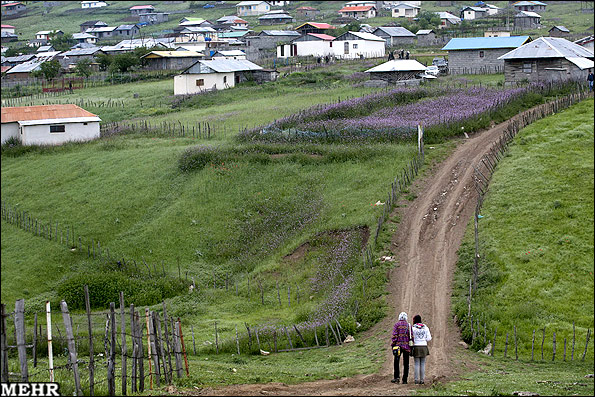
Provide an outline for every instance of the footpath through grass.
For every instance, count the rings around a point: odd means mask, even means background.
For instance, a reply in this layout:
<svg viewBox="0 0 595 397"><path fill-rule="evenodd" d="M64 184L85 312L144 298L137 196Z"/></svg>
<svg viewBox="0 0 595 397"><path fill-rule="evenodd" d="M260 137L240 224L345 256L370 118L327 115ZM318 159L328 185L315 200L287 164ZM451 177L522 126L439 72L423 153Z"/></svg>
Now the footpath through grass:
<svg viewBox="0 0 595 397"><path fill-rule="evenodd" d="M488 327L488 339L493 339L493 330L498 327L497 354L503 354L506 333L510 335L508 355L512 354L514 326L518 335L520 356L529 359L535 329L535 356L539 356L545 328L544 354L551 356L553 352L553 333L556 334L558 359L562 356L565 338L570 349L575 324L578 351L583 352L587 330L594 328L594 278L594 227L593 223L594 197L593 100L590 99L552 116L534 123L521 131L510 146L509 152L496 168L479 220L480 266L478 287L471 304L471 312L483 328L484 322ZM459 268L456 273L454 300L456 314L462 320L467 314L468 285L474 253L473 225L472 223L459 253ZM469 324L467 320L462 322L464 337L471 339ZM587 360L593 361L592 342L587 353Z"/></svg>

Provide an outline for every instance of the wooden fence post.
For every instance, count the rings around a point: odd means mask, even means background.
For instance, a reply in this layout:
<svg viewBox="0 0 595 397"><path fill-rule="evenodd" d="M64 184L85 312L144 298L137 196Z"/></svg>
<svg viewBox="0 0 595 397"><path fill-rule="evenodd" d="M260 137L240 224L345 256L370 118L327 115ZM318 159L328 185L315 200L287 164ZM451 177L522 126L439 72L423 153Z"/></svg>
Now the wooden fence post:
<svg viewBox="0 0 595 397"><path fill-rule="evenodd" d="M518 353L517 338L516 325L514 325L514 330L515 348L515 360L518 360Z"/></svg>
<svg viewBox="0 0 595 397"><path fill-rule="evenodd" d="M88 323L89 343L89 395L92 396L94 395L94 359L93 336L91 314L90 301L88 285L84 285L85 304L86 310Z"/></svg>
<svg viewBox="0 0 595 397"><path fill-rule="evenodd" d="M217 355L219 353L218 338L217 322L215 322L215 337L216 351Z"/></svg>
<svg viewBox="0 0 595 397"><path fill-rule="evenodd" d="M171 357L172 345L170 342L170 337L168 327L168 322L169 322L166 309L165 301L162 302L163 308L163 317L164 321L165 335L167 349L168 369L170 382L173 377L172 362Z"/></svg>
<svg viewBox="0 0 595 397"><path fill-rule="evenodd" d="M46 322L47 332L46 330L48 345L48 364L49 368L50 382L54 382L54 378L53 355L52 337L51 320L51 311L50 302L46 300Z"/></svg>
<svg viewBox="0 0 595 397"><path fill-rule="evenodd" d="M535 334L535 328L533 331L532 338L532 342L531 357L531 361L535 360L534 359L534 350Z"/></svg>
<svg viewBox="0 0 595 397"><path fill-rule="evenodd" d="M1 375L0 380L4 383L8 382L8 357L7 336L7 332L6 311L5 304L0 304L1 315L0 346L1 348L0 367L0 373Z"/></svg>
<svg viewBox="0 0 595 397"><path fill-rule="evenodd" d="M582 360L584 362L587 351L589 341L590 337L590 330L589 328L587 334L586 338L586 342L584 352L582 356L581 362Z"/></svg>
<svg viewBox="0 0 595 397"><path fill-rule="evenodd" d="M131 392L136 394L137 390L138 356L138 345L136 336L137 334L135 321L134 310L134 304L130 304L130 321L131 325L130 329L131 331L132 353L131 374Z"/></svg>
<svg viewBox="0 0 595 397"><path fill-rule="evenodd" d="M556 349L556 334L554 330L553 335L553 352L552 361L555 361Z"/></svg>
<svg viewBox="0 0 595 397"><path fill-rule="evenodd" d="M35 313L34 316L34 329L32 355L33 353L33 364L34 368L37 367L37 323L38 325L37 313Z"/></svg>
<svg viewBox="0 0 595 397"><path fill-rule="evenodd" d="M113 397L116 393L115 388L115 368L116 346L116 330L115 307L115 302L110 302L110 319L109 321L111 330L110 333L110 345L107 370L108 394Z"/></svg>
<svg viewBox="0 0 595 397"><path fill-rule="evenodd" d="M183 336L183 335L180 318L178 317L179 334L181 347L183 356L184 358L185 367L187 376L189 376L189 370L186 352Z"/></svg>
<svg viewBox="0 0 595 397"><path fill-rule="evenodd" d="M149 317L149 326L151 349L151 357L153 361L153 371L155 375L156 384L159 388L160 384L160 377L159 354L159 350L157 346L156 330L156 326L155 324L156 320L154 311L151 311Z"/></svg>
<svg viewBox="0 0 595 397"><path fill-rule="evenodd" d="M77 354L76 352L74 336L71 319L66 302L63 300L60 302L63 320L65 326L67 338L67 343L74 376L75 388L75 395L78 396L82 395L82 390L81 390L79 373L78 368Z"/></svg>
<svg viewBox="0 0 595 397"><path fill-rule="evenodd" d="M571 361L573 361L574 357L575 342L576 336L575 327L575 323L573 320L573 338L571 354Z"/></svg>
<svg viewBox="0 0 595 397"><path fill-rule="evenodd" d="M153 382L152 360L151 340L150 325L150 320L149 309L145 307L145 319L147 334L148 356L149 369L150 385L150 390L152 390Z"/></svg>
<svg viewBox="0 0 595 397"><path fill-rule="evenodd" d="M507 331L506 336L505 347L504 354L505 359L507 356L508 338L509 335Z"/></svg>
<svg viewBox="0 0 595 397"><path fill-rule="evenodd" d="M156 313L156 320L157 332L159 343L158 343L160 351L161 361L162 368L166 383L171 384L171 380L168 373L167 368L167 364L165 356L165 349L163 339L162 329L161 324L161 320L159 314L160 313Z"/></svg>
<svg viewBox="0 0 595 397"><path fill-rule="evenodd" d="M564 338L564 346L563 361L567 360L566 359L566 352L567 344L567 340L568 339Z"/></svg>
<svg viewBox="0 0 595 397"><path fill-rule="evenodd" d="M139 382L139 392L144 392L144 378L145 380L144 371L144 351L142 339L142 332L143 328L140 322L140 316L138 311L135 311L135 326L137 334L136 336L138 345L138 360Z"/></svg>
<svg viewBox="0 0 595 397"><path fill-rule="evenodd" d="M543 350L545 338L545 326L543 329L541 348L541 360L545 359L544 358L544 350Z"/></svg>
<svg viewBox="0 0 595 397"><path fill-rule="evenodd" d="M119 298L121 321L121 352L122 360L121 358L122 368L122 389L121 391L122 395L126 395L127 383L127 356L126 335L125 331L126 325L124 307L124 294L121 290L119 294Z"/></svg>
<svg viewBox="0 0 595 397"><path fill-rule="evenodd" d="M237 354L240 355L240 350L239 341L237 325L236 323L235 328L236 340Z"/></svg>
<svg viewBox="0 0 595 397"><path fill-rule="evenodd" d="M492 349L491 354L493 358L495 353L496 347L497 329L497 328L497 325L494 334Z"/></svg>
<svg viewBox="0 0 595 397"><path fill-rule="evenodd" d="M181 349L180 345L179 334L179 330L178 323L171 319L172 323L172 334L174 349L174 354L176 365L176 373L178 378L182 377Z"/></svg>
<svg viewBox="0 0 595 397"><path fill-rule="evenodd" d="M21 382L28 382L28 369L26 352L25 335L24 308L24 299L16 300L15 306L15 310L14 319L18 353L20 364Z"/></svg>

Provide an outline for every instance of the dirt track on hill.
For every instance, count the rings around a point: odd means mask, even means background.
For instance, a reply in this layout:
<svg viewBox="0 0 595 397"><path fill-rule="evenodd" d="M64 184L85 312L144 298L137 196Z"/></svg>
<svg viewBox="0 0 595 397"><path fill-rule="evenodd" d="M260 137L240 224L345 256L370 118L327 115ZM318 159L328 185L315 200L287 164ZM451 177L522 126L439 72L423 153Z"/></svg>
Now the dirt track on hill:
<svg viewBox="0 0 595 397"><path fill-rule="evenodd" d="M399 260L390 272L389 299L392 314L361 336L363 338L375 335L387 340L386 359L379 373L335 380L324 380L292 385L278 383L239 385L228 386L223 388L194 390L196 395L408 395L413 388L430 387L432 383L444 380L451 380L459 374L467 363L459 361L456 349L464 349L457 343L461 340L451 313L451 283L457 259L457 252L475 207L477 194L473 186L473 168L507 126L507 122L459 141L453 153L441 163L431 165L425 177L419 178L410 191L418 196L414 201L402 201L396 210L400 216L401 221L391 242L391 250ZM410 322L414 314L421 314L423 322L429 326L433 339L429 344L430 353L426 365L426 386L413 385L413 360L411 360L408 386L391 384L393 359L388 347L393 324L400 311L408 312Z"/></svg>

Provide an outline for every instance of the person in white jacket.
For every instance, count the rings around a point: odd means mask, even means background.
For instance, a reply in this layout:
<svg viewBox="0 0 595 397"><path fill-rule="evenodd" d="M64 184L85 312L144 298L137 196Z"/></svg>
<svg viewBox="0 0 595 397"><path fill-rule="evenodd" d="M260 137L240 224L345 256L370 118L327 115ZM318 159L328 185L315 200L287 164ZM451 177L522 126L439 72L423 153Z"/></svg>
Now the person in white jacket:
<svg viewBox="0 0 595 397"><path fill-rule="evenodd" d="M414 344L413 344L414 372L415 384L424 384L426 355L429 355L429 351L427 342L432 339L429 328L421 322L421 316L416 314L413 318L412 335Z"/></svg>

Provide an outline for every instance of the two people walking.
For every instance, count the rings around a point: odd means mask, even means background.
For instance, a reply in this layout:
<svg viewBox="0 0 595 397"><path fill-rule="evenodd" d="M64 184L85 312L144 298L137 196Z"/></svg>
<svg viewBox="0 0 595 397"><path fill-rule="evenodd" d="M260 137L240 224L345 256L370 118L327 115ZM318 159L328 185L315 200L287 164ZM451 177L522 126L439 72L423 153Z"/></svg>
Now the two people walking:
<svg viewBox="0 0 595 397"><path fill-rule="evenodd" d="M413 317L413 325L409 324L406 312L401 312L393 328L391 342L394 358L394 377L390 382L407 384L409 369L409 359L412 355L414 359L414 372L415 384L424 384L425 374L425 364L427 355L429 355L429 351L427 342L432 339L429 328L421 322L421 316L417 315ZM403 360L403 375L401 379L400 375L400 365L401 357Z"/></svg>

